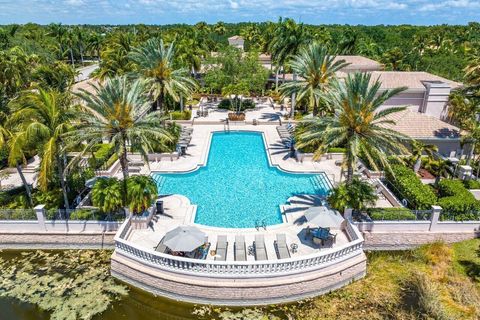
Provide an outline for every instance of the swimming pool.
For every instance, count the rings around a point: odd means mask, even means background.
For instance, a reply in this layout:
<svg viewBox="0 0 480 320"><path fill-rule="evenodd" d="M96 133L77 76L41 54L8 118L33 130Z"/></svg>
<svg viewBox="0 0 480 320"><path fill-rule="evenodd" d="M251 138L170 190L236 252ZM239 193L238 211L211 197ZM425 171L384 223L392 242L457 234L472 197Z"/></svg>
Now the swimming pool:
<svg viewBox="0 0 480 320"><path fill-rule="evenodd" d="M212 135L207 165L189 173L161 174L154 174L160 194L182 194L189 198L192 204L197 204L195 223L217 227L238 228L248 228L255 227L256 222L263 222L267 225L283 223L279 206L286 203L289 197L301 194L313 194L326 195L329 189L329 184L324 174L297 174L287 173L269 165L268 156L266 152L262 133L236 131L234 132L216 132Z"/></svg>

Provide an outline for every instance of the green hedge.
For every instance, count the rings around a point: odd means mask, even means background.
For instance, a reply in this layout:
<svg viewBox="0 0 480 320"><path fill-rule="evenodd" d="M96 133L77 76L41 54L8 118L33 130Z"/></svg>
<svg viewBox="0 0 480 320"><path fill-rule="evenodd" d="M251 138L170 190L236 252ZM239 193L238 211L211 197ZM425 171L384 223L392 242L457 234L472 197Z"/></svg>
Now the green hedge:
<svg viewBox="0 0 480 320"><path fill-rule="evenodd" d="M330 153L346 153L346 148L336 147L331 147L333 148L329 148L328 151Z"/></svg>
<svg viewBox="0 0 480 320"><path fill-rule="evenodd" d="M480 189L480 181L476 180L463 180L463 183L467 189Z"/></svg>
<svg viewBox="0 0 480 320"><path fill-rule="evenodd" d="M408 208L399 207L397 208L370 208L366 210L368 214L372 220L416 220L416 215Z"/></svg>
<svg viewBox="0 0 480 320"><path fill-rule="evenodd" d="M242 101L241 110L239 111L243 111L247 109L251 109L255 108L255 103L250 99L246 99ZM231 104L230 99L224 99L219 103L218 108L221 109L225 109L229 110L232 109L232 105Z"/></svg>
<svg viewBox="0 0 480 320"><path fill-rule="evenodd" d="M183 112L181 111L176 111L170 112L171 119L174 120L190 120L192 114L190 110L184 110Z"/></svg>
<svg viewBox="0 0 480 320"><path fill-rule="evenodd" d="M441 220L453 220L457 221L474 220L479 219L480 206L480 202L476 200L474 196L465 187L462 181L458 180L444 179L439 182L438 186L439 198L438 205L442 207L442 211Z"/></svg>
<svg viewBox="0 0 480 320"><path fill-rule="evenodd" d="M386 174L387 178L391 184L395 187L392 191L395 192L400 199L404 198L408 201L408 205L413 209L422 210L429 210L436 202L436 197L432 190L429 186L422 183L413 170L402 165L393 165L391 172L387 169Z"/></svg>

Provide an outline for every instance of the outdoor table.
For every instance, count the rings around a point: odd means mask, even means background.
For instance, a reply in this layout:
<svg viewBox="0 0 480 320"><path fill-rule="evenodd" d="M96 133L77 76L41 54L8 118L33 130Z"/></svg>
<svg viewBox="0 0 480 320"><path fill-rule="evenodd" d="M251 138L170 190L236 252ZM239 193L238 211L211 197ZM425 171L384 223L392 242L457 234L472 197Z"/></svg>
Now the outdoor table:
<svg viewBox="0 0 480 320"><path fill-rule="evenodd" d="M329 229L319 228L312 231L313 238L314 237L323 240L329 239L328 238L330 234Z"/></svg>

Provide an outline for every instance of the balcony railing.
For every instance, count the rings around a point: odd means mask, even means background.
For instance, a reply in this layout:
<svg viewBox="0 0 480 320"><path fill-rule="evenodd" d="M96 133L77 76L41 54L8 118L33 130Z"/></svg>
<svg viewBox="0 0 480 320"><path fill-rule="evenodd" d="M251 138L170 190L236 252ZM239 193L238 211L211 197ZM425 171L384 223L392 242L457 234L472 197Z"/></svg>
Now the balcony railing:
<svg viewBox="0 0 480 320"><path fill-rule="evenodd" d="M346 230L351 240L349 243L313 254L286 259L266 261L215 261L194 259L169 255L161 253L142 247L123 239L128 232L131 222L127 219L119 230L115 239L115 247L116 253L124 256L157 269L188 275L192 275L206 277L229 278L241 278L272 277L318 270L349 259L363 253L363 238L356 228L347 221Z"/></svg>

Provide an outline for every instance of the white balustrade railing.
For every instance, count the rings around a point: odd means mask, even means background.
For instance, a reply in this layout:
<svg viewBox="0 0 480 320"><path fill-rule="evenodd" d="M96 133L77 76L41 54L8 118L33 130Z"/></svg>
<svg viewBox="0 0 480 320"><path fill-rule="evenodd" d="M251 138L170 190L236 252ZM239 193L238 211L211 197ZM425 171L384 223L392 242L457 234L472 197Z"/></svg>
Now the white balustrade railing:
<svg viewBox="0 0 480 320"><path fill-rule="evenodd" d="M222 261L193 259L189 258L174 256L153 251L144 247L141 247L122 238L127 234L130 227L128 219L116 235L115 240L115 250L117 254L125 256L129 258L157 269L183 274L207 277L236 278L272 277L318 270L354 257L363 253L363 239L351 224L347 221L346 230L352 240L349 243L313 254L286 259L266 261Z"/></svg>

